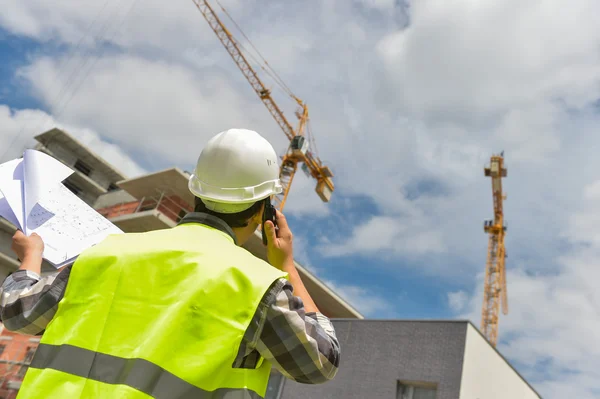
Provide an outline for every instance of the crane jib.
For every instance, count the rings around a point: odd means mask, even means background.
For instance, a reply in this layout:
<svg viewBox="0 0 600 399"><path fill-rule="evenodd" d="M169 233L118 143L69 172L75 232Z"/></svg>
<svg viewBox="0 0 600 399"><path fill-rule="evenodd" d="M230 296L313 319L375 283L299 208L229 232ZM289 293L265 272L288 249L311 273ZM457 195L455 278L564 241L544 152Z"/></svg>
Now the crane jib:
<svg viewBox="0 0 600 399"><path fill-rule="evenodd" d="M277 123L290 142L297 136L303 135L308 121L308 108L302 101L292 94L285 84L278 82L294 99L302 109L298 114L299 121L298 128L294 129L272 97L270 92L262 82L242 52L238 43L219 18L207 0L192 0L251 86ZM296 172L298 163L303 162L309 170L309 174L317 180L316 191L323 201L328 202L334 187L332 180L333 175L328 167L323 167L320 159L309 152L303 156L291 154L289 152L283 156L280 172L280 177L284 191L274 200L275 205L279 210L283 210L293 178ZM229 16L226 10L222 7L220 8Z"/></svg>

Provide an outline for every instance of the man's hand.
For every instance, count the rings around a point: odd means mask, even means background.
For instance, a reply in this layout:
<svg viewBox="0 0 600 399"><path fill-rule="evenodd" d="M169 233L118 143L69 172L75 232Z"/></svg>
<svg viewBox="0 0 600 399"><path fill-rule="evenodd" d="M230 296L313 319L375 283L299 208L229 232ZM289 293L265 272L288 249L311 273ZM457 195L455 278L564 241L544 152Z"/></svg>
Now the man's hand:
<svg viewBox="0 0 600 399"><path fill-rule="evenodd" d="M265 224L265 228L268 240L267 247L267 256L270 264L288 274L288 278L294 289L294 294L302 299L306 313L319 311L317 307L304 285L295 266L293 259L293 236L291 231L288 226L285 216L276 209L276 219L278 227L277 233L272 222L268 220Z"/></svg>
<svg viewBox="0 0 600 399"><path fill-rule="evenodd" d="M274 227L273 223L270 221L265 222L265 228L268 240L267 247L267 256L270 264L278 269L283 270L290 265L293 265L293 236L285 217L280 211L276 210L276 219L278 227L278 232Z"/></svg>
<svg viewBox="0 0 600 399"><path fill-rule="evenodd" d="M34 232L28 238L21 230L17 230L13 237L11 247L21 261L24 262L29 259L34 260L41 260L44 249L44 244L42 238Z"/></svg>

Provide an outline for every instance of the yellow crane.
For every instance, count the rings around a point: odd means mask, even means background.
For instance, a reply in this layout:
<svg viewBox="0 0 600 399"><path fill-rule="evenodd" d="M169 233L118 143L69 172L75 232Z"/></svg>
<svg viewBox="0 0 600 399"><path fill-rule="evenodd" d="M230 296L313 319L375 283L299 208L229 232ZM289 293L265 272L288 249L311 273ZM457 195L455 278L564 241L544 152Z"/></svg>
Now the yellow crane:
<svg viewBox="0 0 600 399"><path fill-rule="evenodd" d="M504 240L506 232L506 227L504 223L503 202L506 198L502 190L502 178L507 176L507 170L504 166L504 156L503 152L499 155L492 155L489 167L484 168L484 174L492 179L492 188L494 212L494 219L484 221L484 231L489 234L483 302L481 324L481 330L492 345L496 346L497 340L500 303L502 304L503 314L508 314L507 289L505 263L506 253Z"/></svg>
<svg viewBox="0 0 600 399"><path fill-rule="evenodd" d="M333 175L329 167L323 165L315 152L316 148L309 148L309 141L305 135L309 121L307 105L297 97L281 82L279 83L289 94L299 107L296 113L299 125L294 129L272 97L271 92L262 82L240 49L240 45L224 25L206 0L192 0L197 7L254 90L291 143L282 159L280 170L280 177L283 187L283 192L274 198L274 206L282 211L288 196L292 181L300 163L304 164L303 168L306 173L316 179L316 191L322 201L328 203L335 188L332 180ZM312 141L312 147L316 147ZM225 13L225 9L221 7Z"/></svg>

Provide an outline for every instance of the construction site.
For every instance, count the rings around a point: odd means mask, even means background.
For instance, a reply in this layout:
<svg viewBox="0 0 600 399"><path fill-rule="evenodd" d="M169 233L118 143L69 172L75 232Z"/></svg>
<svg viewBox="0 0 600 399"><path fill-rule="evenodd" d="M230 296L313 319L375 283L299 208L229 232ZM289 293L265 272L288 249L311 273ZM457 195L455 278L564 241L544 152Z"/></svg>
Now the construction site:
<svg viewBox="0 0 600 399"><path fill-rule="evenodd" d="M481 266L485 273L480 325L467 320L374 320L366 318L350 303L299 263L295 262L301 278L320 311L333 321L343 351L339 374L328 384L311 386L289 381L274 369L271 374L266 399L354 398L441 399L527 399L541 397L536 391L496 348L501 314L508 315L505 236L507 232L502 204L506 199L501 181L508 176L503 153L493 154L482 170L482 190L489 190L492 217L482 223L482 234L488 235L487 262ZM51 156L74 170L73 174L63 182L64 186L125 232L144 232L172 228L188 213L194 210L194 197L188 188L190 172L174 167L129 179L119 171L119 165L112 165L63 129L53 128L35 135L35 149ZM299 169L315 181L315 194L325 203L334 195L334 172L322 162L316 151L316 144L310 132L308 106L287 89L297 106L295 124L289 121L245 56L242 48L207 1L193 0L193 2L289 142L289 147L280 160L280 177L284 191L275 197L274 206L283 211L295 175ZM0 336L0 399L16 399L22 381L39 343L39 337L16 334L2 328ZM17 228L6 219L0 219L0 276L2 280L19 268L20 263L11 249L11 239ZM255 256L267 261L266 249L258 232L243 246ZM53 266L45 262L42 267L42 275L57 272Z"/></svg>
<svg viewBox="0 0 600 399"><path fill-rule="evenodd" d="M333 320L343 349L343 364L337 377L331 382L322 386L309 386L287 381L274 369L271 379L267 398L384 398L395 397L399 399L484 398L535 398L540 397L496 349L500 307L506 312L506 280L504 276L504 237L501 178L507 174L501 155L491 157L490 166L484 169L484 175L491 177L495 219L483 222L483 231L489 235L488 260L486 270L485 300L482 306L482 323L478 330L470 321L439 320L369 320L300 264L295 263L302 279L321 312ZM76 171L63 184L125 232L141 232L174 227L179 220L193 209L193 196L188 189L189 172L172 168L127 180L119 171L65 131L56 128L36 136L37 144L34 148L56 158ZM0 336L0 399L14 399L40 339L3 330ZM20 266L10 247L15 226L0 218L0 271L2 280ZM255 256L266 260L266 251L258 231L245 246ZM42 273L54 273L56 268L44 262ZM381 369L371 369L370 364L381 364Z"/></svg>

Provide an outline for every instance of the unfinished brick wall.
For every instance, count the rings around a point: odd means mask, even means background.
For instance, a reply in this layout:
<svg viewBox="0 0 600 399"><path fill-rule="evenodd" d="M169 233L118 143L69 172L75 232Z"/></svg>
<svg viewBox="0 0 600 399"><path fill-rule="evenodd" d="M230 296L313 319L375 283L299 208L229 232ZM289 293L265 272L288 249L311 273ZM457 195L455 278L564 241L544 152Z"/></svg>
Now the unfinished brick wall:
<svg viewBox="0 0 600 399"><path fill-rule="evenodd" d="M176 222L186 213L192 211L193 207L177 195L163 196L158 203L159 198L146 198L141 201L134 201L115 205L103 208L97 209L99 213L108 219L122 215L131 214L137 210L142 211L156 209L171 219Z"/></svg>
<svg viewBox="0 0 600 399"><path fill-rule="evenodd" d="M122 215L126 214L130 214L135 212L141 201L134 201L126 203L119 204L108 207L97 209L97 211L103 216L108 219Z"/></svg>

